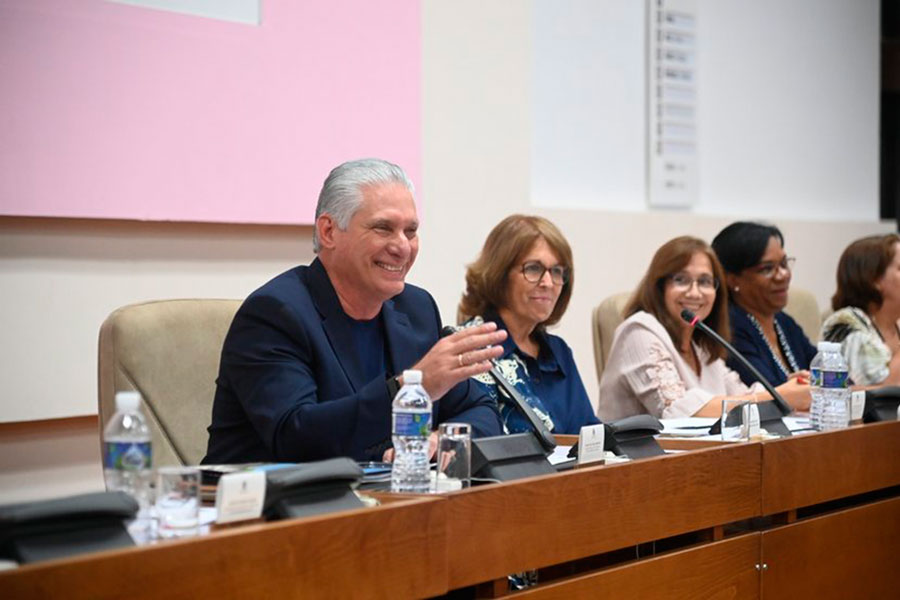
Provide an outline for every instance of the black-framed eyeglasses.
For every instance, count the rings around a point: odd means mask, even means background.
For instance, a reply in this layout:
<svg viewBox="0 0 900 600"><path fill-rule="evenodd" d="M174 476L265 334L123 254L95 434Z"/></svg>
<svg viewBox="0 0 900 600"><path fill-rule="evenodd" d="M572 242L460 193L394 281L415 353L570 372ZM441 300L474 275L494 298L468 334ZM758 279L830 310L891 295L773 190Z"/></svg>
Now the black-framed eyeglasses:
<svg viewBox="0 0 900 600"><path fill-rule="evenodd" d="M535 261L531 261L523 264L521 270L524 277L529 283L539 283L542 279L545 272L549 272L552 282L557 285L563 285L568 282L569 272L568 268L561 265L556 265L549 267L545 267L541 262Z"/></svg>
<svg viewBox="0 0 900 600"><path fill-rule="evenodd" d="M684 292L690 290L695 283L700 290L706 292L713 292L717 290L719 286L719 281L714 277L703 275L696 279L684 273L679 273L668 277L672 285L676 290Z"/></svg>
<svg viewBox="0 0 900 600"><path fill-rule="evenodd" d="M780 262L763 262L753 268L753 271L757 274L765 278L772 278L778 270L792 271L792 269L796 261L796 257L784 257Z"/></svg>

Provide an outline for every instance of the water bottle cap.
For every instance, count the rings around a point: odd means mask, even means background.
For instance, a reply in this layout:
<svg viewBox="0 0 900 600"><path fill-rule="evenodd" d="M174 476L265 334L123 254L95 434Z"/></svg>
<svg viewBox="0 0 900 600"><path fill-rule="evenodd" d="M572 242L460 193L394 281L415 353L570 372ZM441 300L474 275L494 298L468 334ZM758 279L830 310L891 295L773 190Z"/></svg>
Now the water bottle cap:
<svg viewBox="0 0 900 600"><path fill-rule="evenodd" d="M841 345L840 343L824 341L820 341L817 346L818 352L841 352Z"/></svg>
<svg viewBox="0 0 900 600"><path fill-rule="evenodd" d="M141 398L140 393L136 391L121 391L116 393L115 400L117 412L133 412L138 410Z"/></svg>
<svg viewBox="0 0 900 600"><path fill-rule="evenodd" d="M403 371L403 379L404 385L412 384L414 385L421 384L422 378L422 372L419 370L408 369Z"/></svg>

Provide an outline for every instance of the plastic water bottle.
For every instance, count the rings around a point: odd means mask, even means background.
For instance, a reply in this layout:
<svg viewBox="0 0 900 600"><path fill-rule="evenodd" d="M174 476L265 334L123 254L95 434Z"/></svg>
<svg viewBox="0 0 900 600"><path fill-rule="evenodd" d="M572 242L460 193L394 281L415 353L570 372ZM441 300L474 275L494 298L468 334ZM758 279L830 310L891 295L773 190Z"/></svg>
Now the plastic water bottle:
<svg viewBox="0 0 900 600"><path fill-rule="evenodd" d="M125 491L139 502L142 512L149 508L150 498L149 490L152 462L152 449L151 434L140 408L141 398L139 392L118 392L115 397L116 411L104 430L104 473L107 491Z"/></svg>
<svg viewBox="0 0 900 600"><path fill-rule="evenodd" d="M811 426L819 432L847 427L850 421L850 400L851 392L848 386L848 366L842 355L840 343L820 342L818 346L818 352L810 364L811 377L810 386L811 401L810 414Z"/></svg>
<svg viewBox="0 0 900 600"><path fill-rule="evenodd" d="M810 391L811 401L809 414L810 426L817 431L821 431L821 424L822 408L824 400L821 389L821 376L823 357L829 350L829 346L830 342L822 342L817 343L817 353L810 362Z"/></svg>
<svg viewBox="0 0 900 600"><path fill-rule="evenodd" d="M422 375L419 370L404 370L403 375L404 384L394 399L392 407L392 424L394 455L391 477L391 491L398 492L426 493L430 490L429 443L429 436L431 432L432 402L428 394L421 385Z"/></svg>
<svg viewBox="0 0 900 600"><path fill-rule="evenodd" d="M837 343L832 343L832 351L827 355L831 360L823 362L823 389L826 400L823 418L823 430L830 430L848 427L850 423L851 399L852 392L849 388L849 367L841 351L841 345Z"/></svg>

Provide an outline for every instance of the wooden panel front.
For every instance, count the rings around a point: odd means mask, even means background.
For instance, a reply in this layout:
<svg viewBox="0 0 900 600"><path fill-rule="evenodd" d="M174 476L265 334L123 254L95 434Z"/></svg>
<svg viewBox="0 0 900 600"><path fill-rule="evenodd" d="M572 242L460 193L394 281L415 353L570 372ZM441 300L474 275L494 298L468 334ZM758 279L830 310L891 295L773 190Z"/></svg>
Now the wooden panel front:
<svg viewBox="0 0 900 600"><path fill-rule="evenodd" d="M759 515L760 444L738 444L730 446L637 461L630 463L581 469L567 473L469 489L448 496L448 564L450 589L503 577L510 573L556 564L690 531L694 531Z"/></svg>
<svg viewBox="0 0 900 600"><path fill-rule="evenodd" d="M678 438L660 437L658 439L660 446L666 450L691 451L735 444L735 442L725 442L720 440L712 439Z"/></svg>
<svg viewBox="0 0 900 600"><path fill-rule="evenodd" d="M754 533L613 568L517 593L516 597L540 600L583 598L618 600L625 598L687 600L710 598L732 598L751 599L759 597L759 573L756 567L759 555L760 535Z"/></svg>
<svg viewBox="0 0 900 600"><path fill-rule="evenodd" d="M900 589L900 569L896 568L900 552L900 499L895 498L814 518L771 530L762 534L762 562L767 566L762 573L762 597L766 600L778 599L815 598L819 600L857 598L896 598Z"/></svg>
<svg viewBox="0 0 900 600"><path fill-rule="evenodd" d="M322 597L391 598L432 596L446 592L446 551L444 501L437 499L417 499L385 506L299 520L248 526L203 537L26 566L0 574L0 598L49 598L92 599L115 598L318 598Z"/></svg>
<svg viewBox="0 0 900 600"><path fill-rule="evenodd" d="M763 476L762 485L762 511L767 515L892 486L900 485L900 422L891 422L858 426L831 432L813 434L763 442L762 447Z"/></svg>

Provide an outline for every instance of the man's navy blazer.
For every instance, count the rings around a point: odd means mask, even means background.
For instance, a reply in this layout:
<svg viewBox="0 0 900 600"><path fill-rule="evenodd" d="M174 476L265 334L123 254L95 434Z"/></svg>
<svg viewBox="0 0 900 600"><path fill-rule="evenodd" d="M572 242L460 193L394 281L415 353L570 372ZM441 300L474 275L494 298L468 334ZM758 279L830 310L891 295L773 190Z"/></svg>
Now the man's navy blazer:
<svg viewBox="0 0 900 600"><path fill-rule="evenodd" d="M442 322L436 305L429 293L407 283L402 293L385 302L381 311L386 348L376 348L373 352L385 352L388 372L367 382L363 378L351 330L351 321L342 308L322 263L317 259L309 266L300 266L283 273L252 293L238 310L224 342L209 434L208 451L203 463L231 463L265 461L301 462L346 455L357 460L378 460L389 445L391 430L391 402L386 379L412 366L438 341ZM490 398L467 378L435 402L434 423L457 419L471 424L475 437L501 434L499 416Z"/></svg>

